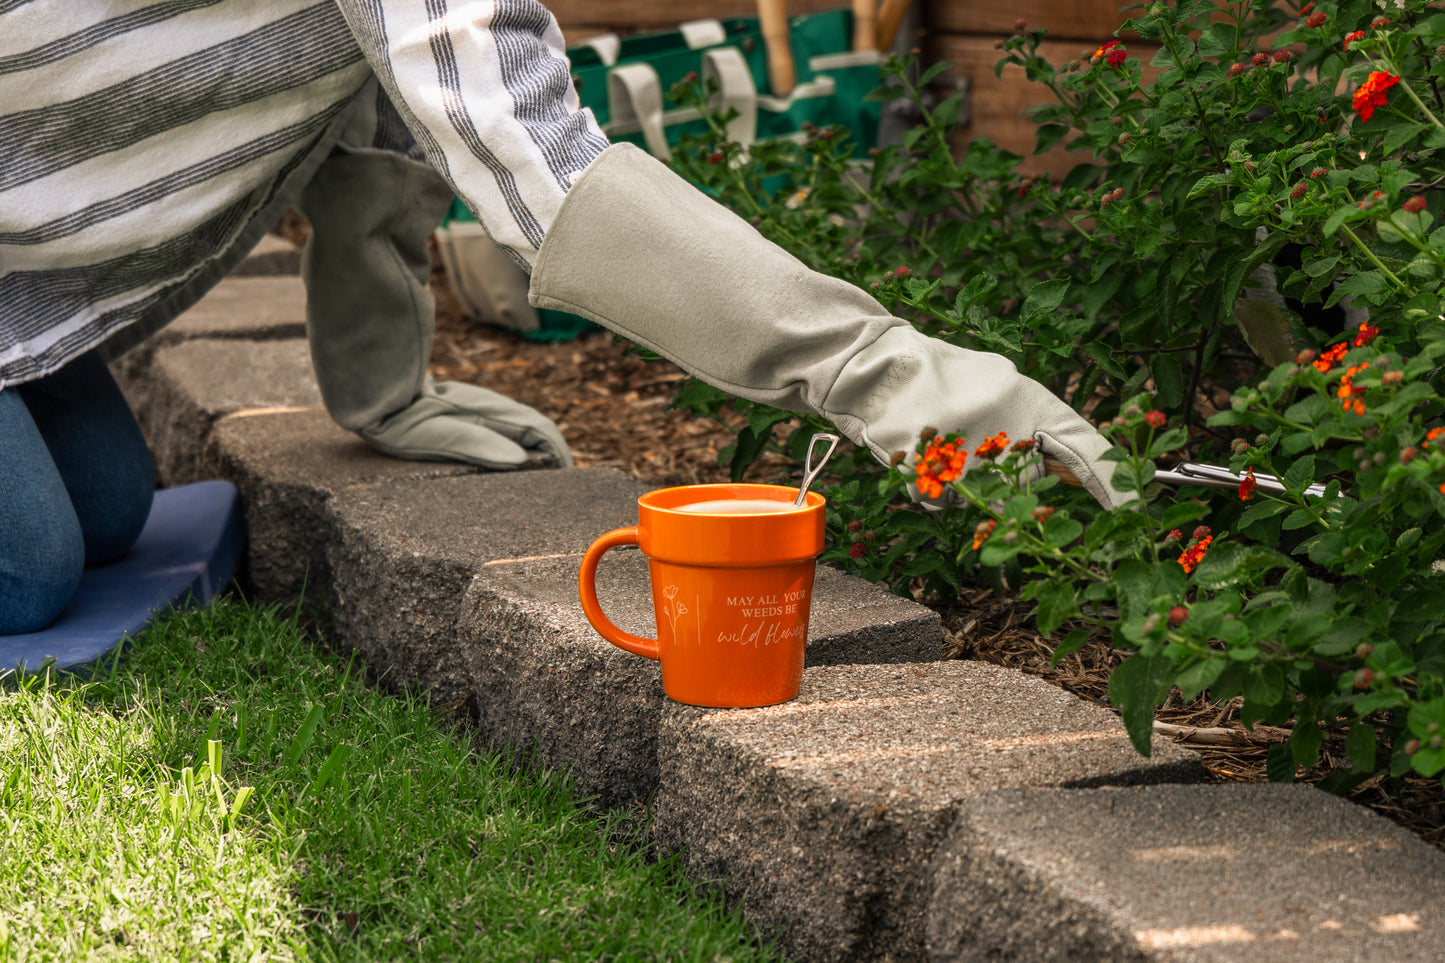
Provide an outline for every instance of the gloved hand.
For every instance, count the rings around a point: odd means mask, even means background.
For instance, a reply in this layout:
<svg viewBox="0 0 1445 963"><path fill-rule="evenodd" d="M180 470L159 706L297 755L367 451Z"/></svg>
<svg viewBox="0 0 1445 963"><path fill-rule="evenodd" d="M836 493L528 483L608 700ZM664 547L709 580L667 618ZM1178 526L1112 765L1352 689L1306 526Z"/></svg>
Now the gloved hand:
<svg viewBox="0 0 1445 963"><path fill-rule="evenodd" d="M537 410L491 390L460 382L431 383L428 378L422 393L409 407L359 430L359 434L380 451L394 457L416 460L445 460L460 461L489 469L513 469L539 458L550 460L558 467L571 467L573 463L567 444L555 423Z"/></svg>
<svg viewBox="0 0 1445 963"><path fill-rule="evenodd" d="M1129 497L1111 488L1114 463L1099 460L1110 444L1071 408L1000 355L963 349L923 335L855 286L812 270L638 148L621 143L604 151L575 181L545 237L532 275L531 303L581 314L664 356L701 379L741 397L793 411L819 413L885 463L896 450L912 454L922 427L966 435L972 447L1003 430L1012 441L1034 439L1044 453L1059 459L1105 507L1123 504Z"/></svg>

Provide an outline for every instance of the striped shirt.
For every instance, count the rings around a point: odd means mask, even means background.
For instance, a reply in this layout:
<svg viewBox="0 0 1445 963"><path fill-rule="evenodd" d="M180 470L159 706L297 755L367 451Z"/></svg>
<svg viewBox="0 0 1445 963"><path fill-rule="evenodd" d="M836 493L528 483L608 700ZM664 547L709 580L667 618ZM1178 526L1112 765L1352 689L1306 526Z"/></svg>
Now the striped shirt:
<svg viewBox="0 0 1445 963"><path fill-rule="evenodd" d="M414 143L478 216L496 242L526 266L531 264L573 178L608 144L592 115L579 107L557 23L537 0L0 0L0 386L40 377L96 345L124 347L151 333L200 297L276 221L338 138L344 112L375 76L406 127L378 125L376 146L405 150Z"/></svg>

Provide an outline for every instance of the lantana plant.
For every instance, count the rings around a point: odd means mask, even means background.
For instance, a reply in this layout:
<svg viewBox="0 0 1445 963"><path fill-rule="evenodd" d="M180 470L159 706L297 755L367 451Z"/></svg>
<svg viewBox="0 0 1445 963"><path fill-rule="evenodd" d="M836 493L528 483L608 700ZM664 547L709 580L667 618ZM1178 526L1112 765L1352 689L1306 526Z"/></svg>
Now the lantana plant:
<svg viewBox="0 0 1445 963"><path fill-rule="evenodd" d="M1242 696L1244 720L1291 727L1289 743L1271 750L1270 775L1281 779L1314 762L1327 732L1342 733L1351 768L1333 778L1339 787L1382 771L1445 774L1445 402L1439 363L1445 346L1445 230L1436 226L1445 171L1445 13L1420 0L1315 3L1156 1L1062 65L1040 55L1045 29L1022 24L1001 42L1000 70L1023 71L1040 86L1037 151L1067 144L1085 158L1063 178L1020 175L1018 158L976 139L960 159L949 150L959 100L932 94L941 73L894 61L888 93L913 98L922 123L859 165L841 132L812 131L805 144L756 145L745 157L721 132L676 152L678 166L811 265L862 285L925 332L962 346L998 352L1067 399L1115 441L1116 483L1138 496L1129 507L1106 511L1046 473L1028 439L960 438L922 424L918 449L880 475L855 461L829 495L832 562L943 602L975 580L1033 601L1039 632L1057 639L1056 659L1103 633L1128 654L1109 686L1137 747L1147 753L1153 709L1172 688L1218 701ZM1154 474L1182 460L1212 461L1239 474L1228 491L1165 485ZM746 405L734 468L788 422L787 414ZM696 385L681 400L700 412L721 401Z"/></svg>

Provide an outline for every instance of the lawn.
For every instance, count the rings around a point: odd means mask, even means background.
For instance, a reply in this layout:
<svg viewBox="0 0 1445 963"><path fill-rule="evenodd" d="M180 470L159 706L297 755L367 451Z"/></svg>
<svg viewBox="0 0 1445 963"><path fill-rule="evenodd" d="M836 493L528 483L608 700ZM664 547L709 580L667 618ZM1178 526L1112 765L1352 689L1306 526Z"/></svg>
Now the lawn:
<svg viewBox="0 0 1445 963"><path fill-rule="evenodd" d="M737 913L695 892L671 861L649 859L641 816L583 806L566 779L477 746L418 699L390 696L364 685L346 658L327 653L295 620L275 610L225 598L210 608L165 617L114 663L85 678L51 672L0 676L0 812L6 839L0 850L0 960L737 960L780 959L758 941Z"/></svg>

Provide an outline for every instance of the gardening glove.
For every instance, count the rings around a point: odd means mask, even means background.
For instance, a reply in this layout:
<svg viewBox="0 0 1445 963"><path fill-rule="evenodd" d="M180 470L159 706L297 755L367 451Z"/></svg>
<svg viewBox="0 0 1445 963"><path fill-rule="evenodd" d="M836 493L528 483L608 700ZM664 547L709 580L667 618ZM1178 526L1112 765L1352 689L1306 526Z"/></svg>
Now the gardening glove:
<svg viewBox="0 0 1445 963"><path fill-rule="evenodd" d="M886 463L896 451L912 453L924 426L965 435L976 443L1003 430L1014 441L1032 439L1073 473L1102 505L1113 507L1128 499L1110 486L1114 463L1099 460L1110 444L1068 405L998 355L967 350L921 334L855 286L815 272L635 146L618 144L601 153L575 182L544 239L531 280L532 304L581 314L666 357L702 380L746 399L829 418L847 436Z"/></svg>
<svg viewBox="0 0 1445 963"><path fill-rule="evenodd" d="M432 263L426 241L453 199L452 188L428 165L394 152L362 149L337 151L325 161L302 194L299 206L313 227L301 263L307 291L307 332L317 381L327 410L340 426L355 431L385 455L416 460L451 460L493 469L573 463L557 426L539 412L488 390L454 382L432 385L426 373L434 335L435 303L427 285Z"/></svg>
<svg viewBox="0 0 1445 963"><path fill-rule="evenodd" d="M539 461L569 468L573 464L568 447L555 423L536 409L487 389L460 382L444 382L432 385L429 379L423 394L407 408L374 424L361 428L359 433L374 447L385 454L416 460L457 460L489 469L511 469Z"/></svg>

